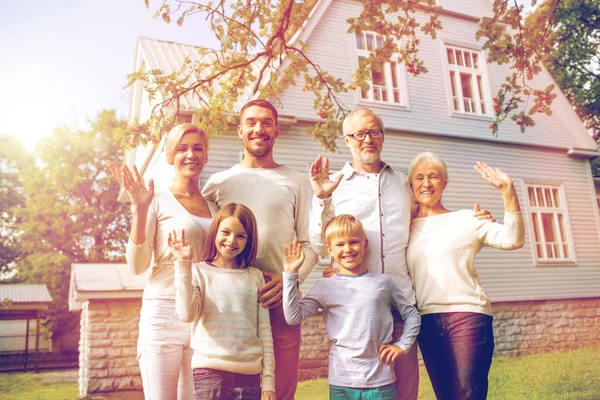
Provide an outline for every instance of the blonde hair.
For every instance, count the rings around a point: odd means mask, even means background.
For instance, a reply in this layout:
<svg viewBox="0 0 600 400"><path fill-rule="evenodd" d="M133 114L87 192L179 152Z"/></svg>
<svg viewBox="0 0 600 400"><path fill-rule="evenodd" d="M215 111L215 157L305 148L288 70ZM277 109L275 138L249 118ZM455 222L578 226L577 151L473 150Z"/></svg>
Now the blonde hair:
<svg viewBox="0 0 600 400"><path fill-rule="evenodd" d="M241 253L236 256L236 263L242 268L253 266L256 260L256 256L258 247L258 237L256 220L254 215L250 209L242 204L234 203L230 203L219 210L213 219L206 238L205 247L206 254L203 261L211 261L215 259L217 255L217 250L215 241L221 222L229 217L234 217L242 224L247 234L247 241L245 246Z"/></svg>
<svg viewBox="0 0 600 400"><path fill-rule="evenodd" d="M333 239L358 234L362 237L363 240L366 240L366 233L360 220L352 215L348 214L342 214L332 219L326 227L325 232L326 243L329 245Z"/></svg>
<svg viewBox="0 0 600 400"><path fill-rule="evenodd" d="M409 166L407 176L409 182L412 187L414 169L423 161L428 161L438 166L441 172L446 183L448 183L448 174L447 167L445 163L441 158L430 152L423 152L414 157Z"/></svg>
<svg viewBox="0 0 600 400"><path fill-rule="evenodd" d="M167 135L165 143L165 152L167 163L171 165L173 164L176 151L177 147L180 143L184 135L188 133L198 133L203 139L205 143L205 152L208 153L209 144L209 140L206 132L199 127L193 124L189 123L185 123L174 126Z"/></svg>

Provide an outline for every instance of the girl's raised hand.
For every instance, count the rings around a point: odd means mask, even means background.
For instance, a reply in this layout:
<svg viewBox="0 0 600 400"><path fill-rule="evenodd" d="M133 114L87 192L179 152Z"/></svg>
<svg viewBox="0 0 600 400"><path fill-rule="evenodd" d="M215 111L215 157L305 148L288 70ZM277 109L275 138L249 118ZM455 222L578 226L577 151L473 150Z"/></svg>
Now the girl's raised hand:
<svg viewBox="0 0 600 400"><path fill-rule="evenodd" d="M297 273L299 269L305 260L305 256L302 250L302 244L296 241L288 243L290 244L284 249L284 263L283 267L285 272L292 273Z"/></svg>
<svg viewBox="0 0 600 400"><path fill-rule="evenodd" d="M132 172L125 164L121 169L113 161L108 161L107 164L112 174L129 195L133 207L143 208L147 208L149 207L154 195L154 183L152 179L149 182L147 188L143 179L134 165Z"/></svg>
<svg viewBox="0 0 600 400"><path fill-rule="evenodd" d="M185 241L185 232L186 231L182 230L180 239L178 239L176 231L170 232L168 238L168 244L171 252L178 261L191 260L193 255L193 252L190 243Z"/></svg>

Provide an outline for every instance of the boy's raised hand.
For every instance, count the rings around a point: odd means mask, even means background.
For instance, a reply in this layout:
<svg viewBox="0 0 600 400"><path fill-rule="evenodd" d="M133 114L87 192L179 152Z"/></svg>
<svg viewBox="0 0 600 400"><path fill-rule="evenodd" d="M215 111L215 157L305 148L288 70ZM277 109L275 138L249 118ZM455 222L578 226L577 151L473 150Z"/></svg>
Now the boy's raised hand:
<svg viewBox="0 0 600 400"><path fill-rule="evenodd" d="M393 344L385 344L379 347L379 351L380 357L380 361L385 363L390 364L394 363L397 359L406 353L398 346Z"/></svg>
<svg viewBox="0 0 600 400"><path fill-rule="evenodd" d="M284 249L284 263L283 267L285 272L292 273L297 273L299 269L303 263L305 259L304 253L302 249L302 244L296 241L288 243L290 244Z"/></svg>
<svg viewBox="0 0 600 400"><path fill-rule="evenodd" d="M185 232L183 229L181 232L181 237L182 238L178 239L177 234L175 230L169 233L168 239L168 243L170 250L173 255L178 261L191 260L193 253L190 243L185 241Z"/></svg>

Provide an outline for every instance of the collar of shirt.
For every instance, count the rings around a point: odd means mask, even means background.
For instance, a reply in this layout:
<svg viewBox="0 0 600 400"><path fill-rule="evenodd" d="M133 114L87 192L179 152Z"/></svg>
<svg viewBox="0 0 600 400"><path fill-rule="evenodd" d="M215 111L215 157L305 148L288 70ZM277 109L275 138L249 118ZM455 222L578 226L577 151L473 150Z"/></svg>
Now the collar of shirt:
<svg viewBox="0 0 600 400"><path fill-rule="evenodd" d="M350 162L347 162L344 166L340 171L343 175L345 180L347 180L351 178L354 173L362 173L359 171L355 170L352 166ZM393 171L392 167L388 164L384 162L383 161L383 166L381 171L388 169L393 173Z"/></svg>

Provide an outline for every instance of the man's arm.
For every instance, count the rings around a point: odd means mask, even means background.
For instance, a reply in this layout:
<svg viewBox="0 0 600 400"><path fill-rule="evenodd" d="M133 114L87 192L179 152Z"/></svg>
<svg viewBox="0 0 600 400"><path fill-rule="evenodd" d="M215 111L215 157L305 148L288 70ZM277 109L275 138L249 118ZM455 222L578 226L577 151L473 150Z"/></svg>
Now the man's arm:
<svg viewBox="0 0 600 400"><path fill-rule="evenodd" d="M303 178L299 191L297 200L295 220L296 238L297 242L301 243L304 254L304 261L298 272L299 276L299 283L302 283L310 273L318 261L318 257L313 249L309 240L309 218L311 211L311 202L312 194L308 182Z"/></svg>

